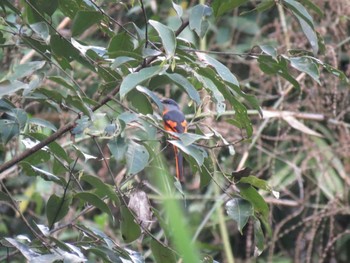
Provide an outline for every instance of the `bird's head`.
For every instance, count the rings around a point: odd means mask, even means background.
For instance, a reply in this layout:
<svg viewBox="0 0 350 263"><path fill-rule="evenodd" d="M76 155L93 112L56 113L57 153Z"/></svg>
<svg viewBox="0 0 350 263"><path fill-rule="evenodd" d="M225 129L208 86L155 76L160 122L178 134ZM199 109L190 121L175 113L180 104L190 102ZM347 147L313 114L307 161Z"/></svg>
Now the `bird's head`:
<svg viewBox="0 0 350 263"><path fill-rule="evenodd" d="M178 109L179 109L179 106L174 100L170 99L165 99L161 100L162 103L165 109L165 110Z"/></svg>

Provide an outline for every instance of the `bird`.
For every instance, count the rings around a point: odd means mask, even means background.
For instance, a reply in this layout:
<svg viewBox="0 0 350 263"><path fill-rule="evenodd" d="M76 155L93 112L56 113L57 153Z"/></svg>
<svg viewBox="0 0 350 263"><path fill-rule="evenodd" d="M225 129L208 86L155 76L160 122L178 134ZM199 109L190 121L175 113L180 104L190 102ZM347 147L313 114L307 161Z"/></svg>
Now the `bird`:
<svg viewBox="0 0 350 263"><path fill-rule="evenodd" d="M166 131L174 132L179 134L187 132L187 122L184 115L179 106L174 100L170 99L161 100L163 107L162 117L164 123L164 127ZM183 160L183 156L180 150L175 146L173 146L174 150L176 166L176 177L180 182L184 182Z"/></svg>

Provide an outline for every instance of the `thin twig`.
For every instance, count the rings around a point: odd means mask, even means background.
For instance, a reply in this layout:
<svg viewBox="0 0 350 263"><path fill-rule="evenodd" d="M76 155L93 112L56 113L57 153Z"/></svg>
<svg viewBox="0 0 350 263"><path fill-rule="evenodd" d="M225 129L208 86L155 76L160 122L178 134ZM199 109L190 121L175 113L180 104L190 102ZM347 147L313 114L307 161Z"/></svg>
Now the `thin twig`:
<svg viewBox="0 0 350 263"><path fill-rule="evenodd" d="M141 7L144 18L145 22L144 20L145 26L145 48L149 47L148 46L148 20L146 12L144 7L143 0L140 0Z"/></svg>
<svg viewBox="0 0 350 263"><path fill-rule="evenodd" d="M144 7L143 0L139 0L141 7L144 18L145 22L144 20L145 28L145 50L148 46L148 20L146 12ZM143 66L147 65L146 64L146 57L143 61Z"/></svg>
<svg viewBox="0 0 350 263"><path fill-rule="evenodd" d="M80 157L77 157L72 167L69 172L69 179L65 187L63 195L60 203L57 210L56 211L54 218L49 228L49 230L52 230L53 227L60 212L62 208L65 201L66 196L68 188L73 176L73 171L76 165L79 158Z"/></svg>

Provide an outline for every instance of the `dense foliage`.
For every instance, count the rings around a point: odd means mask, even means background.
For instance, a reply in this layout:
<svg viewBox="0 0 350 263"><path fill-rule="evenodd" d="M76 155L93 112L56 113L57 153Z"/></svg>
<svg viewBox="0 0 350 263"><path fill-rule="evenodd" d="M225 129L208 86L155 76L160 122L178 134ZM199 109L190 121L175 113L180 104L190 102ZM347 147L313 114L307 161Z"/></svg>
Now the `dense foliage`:
<svg viewBox="0 0 350 263"><path fill-rule="evenodd" d="M350 6L347 0L324 1L320 0L280 0L250 1L246 0L180 1L40 0L2 1L0 31L1 58L0 91L0 261L21 262L121 262L227 262L256 260L262 262L346 262L350 260L349 244L350 130L349 84L350 66ZM188 134L171 134L163 129L161 98L177 100L186 115L189 126ZM177 146L185 156L185 181L182 185L176 178L172 145Z"/></svg>

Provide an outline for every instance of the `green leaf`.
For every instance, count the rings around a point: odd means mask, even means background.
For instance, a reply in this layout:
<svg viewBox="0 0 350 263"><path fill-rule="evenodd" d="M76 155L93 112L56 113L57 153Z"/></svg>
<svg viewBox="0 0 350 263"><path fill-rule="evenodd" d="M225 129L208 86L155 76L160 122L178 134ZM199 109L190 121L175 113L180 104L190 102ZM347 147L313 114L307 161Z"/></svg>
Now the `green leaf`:
<svg viewBox="0 0 350 263"><path fill-rule="evenodd" d="M134 110L140 114L146 115L151 114L153 114L153 110L154 111L150 102L150 101L147 96L146 96L141 92L140 94L137 89L132 89L127 95L127 99L130 104Z"/></svg>
<svg viewBox="0 0 350 263"><path fill-rule="evenodd" d="M75 16L72 22L72 35L73 37L81 34L87 29L93 25L99 22L103 19L103 15L101 12L95 11L78 11Z"/></svg>
<svg viewBox="0 0 350 263"><path fill-rule="evenodd" d="M177 4L172 1L172 5L178 16L178 17L182 17L183 13L183 9L182 6Z"/></svg>
<svg viewBox="0 0 350 263"><path fill-rule="evenodd" d="M47 148L42 149L32 154L23 160L33 165L41 164L42 163L46 162L50 159L50 155L47 151ZM31 148L38 142L33 142L31 139L27 138L26 138L22 140L22 143L25 144L27 149L30 148Z"/></svg>
<svg viewBox="0 0 350 263"><path fill-rule="evenodd" d="M268 45L259 45L259 46L264 53L270 56L274 59L277 60L277 49L275 47Z"/></svg>
<svg viewBox="0 0 350 263"><path fill-rule="evenodd" d="M195 160L199 166L202 166L204 162L204 159L208 157L208 155L206 151L200 147L199 147L195 145L190 145L186 146L181 140L169 140L168 142L179 148L188 155L195 159Z"/></svg>
<svg viewBox="0 0 350 263"><path fill-rule="evenodd" d="M78 110L84 113L84 115L88 116L92 119L93 118L93 114L92 111L86 103L82 100L80 96L74 96L68 95L66 99L66 103L72 107L72 106Z"/></svg>
<svg viewBox="0 0 350 263"><path fill-rule="evenodd" d="M50 122L42 119L36 118L30 118L28 122L30 124L32 124L46 128L47 128L55 132L57 131L57 128Z"/></svg>
<svg viewBox="0 0 350 263"><path fill-rule="evenodd" d="M238 230L239 230L242 235L242 231L244 227L248 221L249 217L253 216L254 214L254 210L252 205L247 201L241 198L233 198L227 202L225 206L227 214L231 217L230 218L237 222Z"/></svg>
<svg viewBox="0 0 350 263"><path fill-rule="evenodd" d="M217 60L206 54L200 53L198 52L196 53L199 59L205 63L213 67L219 75L223 80L233 84L239 87L239 83L237 79L226 66Z"/></svg>
<svg viewBox="0 0 350 263"><path fill-rule="evenodd" d="M302 72L304 72L314 79L317 83L321 85L319 78L319 71L317 66L310 58L306 57L293 57L288 59L291 63L291 66Z"/></svg>
<svg viewBox="0 0 350 263"><path fill-rule="evenodd" d="M154 103L156 103L157 107L162 110L163 107L161 101L157 95L153 92L147 88L139 85L136 88L138 91L146 95L151 98Z"/></svg>
<svg viewBox="0 0 350 263"><path fill-rule="evenodd" d="M203 135L191 133L185 133L179 134L173 133L176 134L176 138L177 137L182 141L185 146L188 146L195 142L199 140L207 139L210 137Z"/></svg>
<svg viewBox="0 0 350 263"><path fill-rule="evenodd" d="M49 77L48 78L48 79L60 85L61 86L62 86L75 93L76 95L77 91L75 87L74 89L74 84L60 76L51 76Z"/></svg>
<svg viewBox="0 0 350 263"><path fill-rule="evenodd" d="M165 247L157 241L153 239L151 241L151 247L152 253L157 263L165 263L163 262L172 263L176 263L176 257L173 251L168 248L169 247Z"/></svg>
<svg viewBox="0 0 350 263"><path fill-rule="evenodd" d="M9 100L5 99L0 99L0 111L6 111L14 109L15 107Z"/></svg>
<svg viewBox="0 0 350 263"><path fill-rule="evenodd" d="M230 97L228 98L235 111L235 121L240 124L241 127L246 130L248 138L249 137L251 137L253 132L253 129L251 121L248 116L246 107L239 101L234 97Z"/></svg>
<svg viewBox="0 0 350 263"><path fill-rule="evenodd" d="M11 110L13 111L9 111L7 112L8 116L7 116L8 118L13 120L18 124L20 129L23 129L25 126L27 122L27 114L23 109L16 108L14 109Z"/></svg>
<svg viewBox="0 0 350 263"><path fill-rule="evenodd" d="M300 90L300 86L297 80L291 75L290 74L287 65L288 65L287 60L287 59L281 56L279 56L277 60L268 55L260 55L259 57L258 55L258 60L260 69L267 74L277 74L281 76L285 79L289 81L299 92Z"/></svg>
<svg viewBox="0 0 350 263"><path fill-rule="evenodd" d="M61 104L63 102L64 98L64 96L59 92L55 90L50 90L46 88L40 88L36 89L35 93L38 93L44 95L48 100L56 102L57 104Z"/></svg>
<svg viewBox="0 0 350 263"><path fill-rule="evenodd" d="M122 51L125 52L130 52L134 50L134 45L131 39L130 35L125 32L120 32L112 38L108 46L108 54L112 57L114 57L114 55L118 55L118 52ZM115 58L119 60L122 58L128 58L128 62L129 61L134 59L131 57L121 56L123 57L118 56ZM122 62L125 63L125 62L126 61Z"/></svg>
<svg viewBox="0 0 350 263"><path fill-rule="evenodd" d="M122 236L123 240L127 243L129 243L137 239L141 235L141 231L140 226L136 223L135 223L133 215L131 213L128 208L123 205L120 208L121 216L121 220L120 224Z"/></svg>
<svg viewBox="0 0 350 263"><path fill-rule="evenodd" d="M273 0L267 0L263 1L257 5L256 9L260 12L263 12L269 9L275 5L277 3Z"/></svg>
<svg viewBox="0 0 350 263"><path fill-rule="evenodd" d="M283 0L285 3L291 10L298 20L305 35L309 41L312 48L314 54L317 54L319 49L317 35L314 29L314 25L312 17L308 12L304 6L298 2L294 0Z"/></svg>
<svg viewBox="0 0 350 263"><path fill-rule="evenodd" d="M2 5L3 11L5 11L5 7L3 6L6 6L16 14L19 16L21 16L21 12L10 2L7 0L2 0L0 3L1 7Z"/></svg>
<svg viewBox="0 0 350 263"><path fill-rule="evenodd" d="M257 178L256 176L250 175L248 176L243 177L237 182L242 183L246 183L251 185L257 188L265 190L271 192L272 190L272 189L268 184L268 182L262 179Z"/></svg>
<svg viewBox="0 0 350 263"><path fill-rule="evenodd" d="M199 168L201 168L200 179L200 189L202 189L207 186L210 182L212 178L212 175L214 171L214 165L212 159L213 158L205 158L203 166Z"/></svg>
<svg viewBox="0 0 350 263"><path fill-rule="evenodd" d="M88 183L93 187L97 189L101 192L105 194L113 201L118 204L120 202L118 197L116 194L116 193L111 186L111 185L105 183L99 178L95 176L88 175L84 175L80 177L80 180L84 181Z"/></svg>
<svg viewBox="0 0 350 263"><path fill-rule="evenodd" d="M50 46L52 50L53 53L59 57L63 57L64 58L69 62L78 57L79 57L79 51L67 40L60 36L56 35L52 35L50 38Z"/></svg>
<svg viewBox="0 0 350 263"><path fill-rule="evenodd" d="M300 2L301 2L310 9L311 9L317 13L319 15L317 16L323 17L324 15L323 11L319 8L321 7L319 7L311 1L309 0L300 0Z"/></svg>
<svg viewBox="0 0 350 263"><path fill-rule="evenodd" d="M124 138L120 136L119 135L116 139L112 140L109 141L108 144L107 144L112 154L112 155L118 162L124 159L127 149L127 145Z"/></svg>
<svg viewBox="0 0 350 263"><path fill-rule="evenodd" d="M42 39L46 41L49 37L50 36L49 31L49 27L47 23L45 22L37 22L39 23L31 24L30 26L36 34L38 34Z"/></svg>
<svg viewBox="0 0 350 263"><path fill-rule="evenodd" d="M113 218L112 212L111 211L107 204L103 201L95 194L88 192L79 192L74 195L74 198L77 198L94 206L103 212L107 214L112 218Z"/></svg>
<svg viewBox="0 0 350 263"><path fill-rule="evenodd" d="M34 262L36 257L37 258L41 255L30 248L30 247L12 238L3 238L19 251L25 257L26 261L30 262Z"/></svg>
<svg viewBox="0 0 350 263"><path fill-rule="evenodd" d="M46 214L48 222L48 226L53 226L53 224L65 217L69 210L69 205L71 204L72 198L69 196L65 196L65 198L57 196L56 194L52 194L46 204Z"/></svg>
<svg viewBox="0 0 350 263"><path fill-rule="evenodd" d="M72 19L74 19L75 16L78 11L88 10L90 9L86 2L78 0L80 1L63 0L59 0L59 8L63 13L65 15L71 18Z"/></svg>
<svg viewBox="0 0 350 263"><path fill-rule="evenodd" d="M173 81L185 89L185 90L191 99L195 101L198 104L200 104L201 100L198 92L195 88L188 80L188 79L181 75L177 73L171 73L173 74L168 73L164 74L171 79Z"/></svg>
<svg viewBox="0 0 350 263"><path fill-rule="evenodd" d="M241 183L237 184L237 186L240 190L240 194L242 198L250 202L252 205L257 216L260 217L266 222L268 221L269 211L268 205L267 204L263 198L257 191L255 188L249 185Z"/></svg>
<svg viewBox="0 0 350 263"><path fill-rule="evenodd" d="M216 111L220 114L224 112L226 108L225 99L221 92L218 89L212 80L208 78L201 75L198 75L196 74L197 79L203 84L205 89L209 90L211 94L214 98L214 100L216 104Z"/></svg>
<svg viewBox="0 0 350 263"><path fill-rule="evenodd" d="M55 141L54 141L47 145L47 146L50 150L51 153L55 155L55 156L64 160L68 163L71 163L72 161L72 160L68 155L64 149ZM45 140L48 136L44 134L40 133L29 133L27 135L40 141L41 141Z"/></svg>
<svg viewBox="0 0 350 263"><path fill-rule="evenodd" d="M166 69L162 66L152 66L154 67L150 67L142 69L138 72L127 75L123 80L120 87L120 95L122 99L124 98L126 94L136 87L139 83L140 84L145 81L150 79L154 76L159 74Z"/></svg>
<svg viewBox="0 0 350 263"><path fill-rule="evenodd" d="M58 0L49 0L51 1L43 0L29 0L30 4L34 6L36 10L40 12L41 13L45 13L49 15L50 16L55 12L58 6Z"/></svg>
<svg viewBox="0 0 350 263"><path fill-rule="evenodd" d="M206 33L209 26L209 22L205 19L208 17L212 14L212 8L208 7L207 5L199 4L192 8L189 21L189 25L190 29L195 31L197 35L201 38L204 37L205 33Z"/></svg>
<svg viewBox="0 0 350 263"><path fill-rule="evenodd" d="M264 234L262 230L260 221L258 219L254 218L254 235L255 245L254 256L256 257L260 255L263 252L265 244Z"/></svg>
<svg viewBox="0 0 350 263"><path fill-rule="evenodd" d="M212 6L214 13L215 17L217 17L221 16L225 13L231 12L234 8L239 7L249 1L247 0L224 0L226 1L218 0L214 0L212 4ZM264 3L264 0L263 1Z"/></svg>
<svg viewBox="0 0 350 263"><path fill-rule="evenodd" d="M2 201L10 203L12 202L12 200L9 195L8 196L5 192L1 191L0 192L0 201Z"/></svg>
<svg viewBox="0 0 350 263"><path fill-rule="evenodd" d="M126 56L122 56L120 57L116 57L111 66L111 69L115 70L126 63L130 62L131 61L136 61L136 59L131 57Z"/></svg>
<svg viewBox="0 0 350 263"><path fill-rule="evenodd" d="M126 161L128 172L128 174L132 174L130 175L136 174L143 170L148 164L149 158L149 154L146 147L140 144L136 143L132 141L128 144L128 148L126 154Z"/></svg>
<svg viewBox="0 0 350 263"><path fill-rule="evenodd" d="M45 53L50 51L51 49L47 44L46 46L45 42L34 39L32 37L24 36L25 35L21 36L21 40L28 46L35 50L40 54L45 54Z"/></svg>
<svg viewBox="0 0 350 263"><path fill-rule="evenodd" d="M12 120L0 120L0 137L1 143L6 144L14 137L20 134L18 133L20 132L18 123Z"/></svg>
<svg viewBox="0 0 350 263"><path fill-rule="evenodd" d="M173 57L175 53L176 45L176 40L174 31L170 28L164 25L163 24L153 20L149 20L149 24L157 31L159 36L161 39L163 46L168 58Z"/></svg>
<svg viewBox="0 0 350 263"><path fill-rule="evenodd" d="M31 61L33 62L29 62L22 64L16 65L13 69L13 73L6 78L11 81L12 81L26 77L30 76L36 71L43 68L45 66L46 62L47 61Z"/></svg>
<svg viewBox="0 0 350 263"><path fill-rule="evenodd" d="M63 186L64 184L64 179L57 176L45 170L39 168L32 165L31 166L31 167L35 173L36 176L40 175L39 176L42 178L47 181L51 181ZM26 158L25 161L28 161Z"/></svg>
<svg viewBox="0 0 350 263"><path fill-rule="evenodd" d="M132 122L140 120L139 119L139 117L137 113L125 111L126 112L122 112L118 117L118 120L122 122L126 125Z"/></svg>

